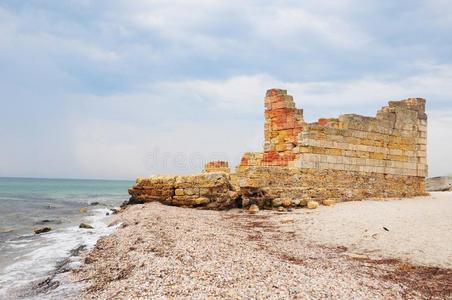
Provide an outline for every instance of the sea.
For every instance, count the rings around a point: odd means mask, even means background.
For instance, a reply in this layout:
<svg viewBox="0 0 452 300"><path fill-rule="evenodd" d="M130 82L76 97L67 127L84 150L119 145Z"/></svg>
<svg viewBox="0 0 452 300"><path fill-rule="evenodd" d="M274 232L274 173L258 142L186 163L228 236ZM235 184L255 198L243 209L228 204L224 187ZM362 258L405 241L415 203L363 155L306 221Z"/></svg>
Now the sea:
<svg viewBox="0 0 452 300"><path fill-rule="evenodd" d="M134 183L130 181L95 180L61 179L0 178L0 299L58 299L74 297L82 286L82 283L74 283L70 278L71 270L78 267L80 263L79 251L92 249L99 238L113 232L116 226L108 226L108 219L113 209L128 199L127 189ZM33 230L50 226L51 231L36 235ZM82 222L91 225L94 229L82 229L78 227Z"/></svg>

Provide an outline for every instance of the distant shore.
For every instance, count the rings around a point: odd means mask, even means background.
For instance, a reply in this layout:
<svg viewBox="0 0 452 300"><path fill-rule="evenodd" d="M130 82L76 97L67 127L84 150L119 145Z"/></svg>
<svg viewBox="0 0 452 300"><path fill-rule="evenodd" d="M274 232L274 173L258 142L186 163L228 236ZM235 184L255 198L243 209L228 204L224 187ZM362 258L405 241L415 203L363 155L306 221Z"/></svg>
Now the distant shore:
<svg viewBox="0 0 452 300"><path fill-rule="evenodd" d="M321 207L315 210L299 209L289 212L261 211L253 215L238 209L222 212L179 208L153 203L130 206L112 219L111 223L123 223L115 233L99 240L94 250L83 255L84 264L74 272L74 281L87 283L81 297L87 299L99 299L149 297L180 298L280 298L332 298L339 299L362 298L415 298L444 299L452 294L452 247L450 236L452 225L452 191L411 199L338 203L333 207Z"/></svg>

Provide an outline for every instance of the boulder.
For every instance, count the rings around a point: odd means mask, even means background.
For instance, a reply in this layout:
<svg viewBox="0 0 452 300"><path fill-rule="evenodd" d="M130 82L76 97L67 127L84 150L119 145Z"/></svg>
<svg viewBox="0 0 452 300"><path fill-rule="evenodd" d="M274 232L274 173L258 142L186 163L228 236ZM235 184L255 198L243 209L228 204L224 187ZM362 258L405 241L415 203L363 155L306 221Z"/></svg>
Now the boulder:
<svg viewBox="0 0 452 300"><path fill-rule="evenodd" d="M93 229L94 227L90 225L85 223L81 223L79 226L79 228L84 229Z"/></svg>
<svg viewBox="0 0 452 300"><path fill-rule="evenodd" d="M309 201L308 200L304 198L305 199L300 199L300 204L298 205L303 206L307 206L307 204Z"/></svg>
<svg viewBox="0 0 452 300"><path fill-rule="evenodd" d="M282 202L282 206L286 207L287 208L291 206L292 204L292 199L290 198L283 198Z"/></svg>
<svg viewBox="0 0 452 300"><path fill-rule="evenodd" d="M49 232L52 230L50 227L42 227L44 228L35 229L34 232L35 234L39 234Z"/></svg>
<svg viewBox="0 0 452 300"><path fill-rule="evenodd" d="M81 208L79 209L80 213L86 213L87 212L87 208Z"/></svg>
<svg viewBox="0 0 452 300"><path fill-rule="evenodd" d="M336 200L332 199L326 199L324 200L323 200L322 204L326 206L331 206L335 204L336 202Z"/></svg>
<svg viewBox="0 0 452 300"><path fill-rule="evenodd" d="M310 201L307 203L307 207L310 209L315 209L319 207L319 203L316 201Z"/></svg>
<svg viewBox="0 0 452 300"><path fill-rule="evenodd" d="M259 212L259 208L256 204L252 204L249 208L248 211L249 213L254 214L258 212Z"/></svg>
<svg viewBox="0 0 452 300"><path fill-rule="evenodd" d="M90 205L92 206L96 206L100 204L99 202L95 201L96 202L91 202Z"/></svg>
<svg viewBox="0 0 452 300"><path fill-rule="evenodd" d="M299 206L301 201L299 200L301 199L292 199L292 206L297 207L295 206Z"/></svg>
<svg viewBox="0 0 452 300"><path fill-rule="evenodd" d="M273 207L277 207L282 206L283 202L283 198L274 198L272 201L272 205Z"/></svg>

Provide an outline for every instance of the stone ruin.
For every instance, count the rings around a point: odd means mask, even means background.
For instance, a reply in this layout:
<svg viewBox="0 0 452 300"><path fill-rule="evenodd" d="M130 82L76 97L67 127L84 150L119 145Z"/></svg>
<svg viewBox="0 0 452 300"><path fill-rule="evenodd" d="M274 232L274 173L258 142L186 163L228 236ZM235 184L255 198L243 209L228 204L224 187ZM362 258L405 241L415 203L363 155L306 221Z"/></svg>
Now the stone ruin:
<svg viewBox="0 0 452 300"><path fill-rule="evenodd" d="M288 95L286 90L272 89L267 91L265 99L265 142L263 152L245 153L235 171L230 173L228 162L217 161L207 163L202 173L188 176L156 176L148 178L138 178L135 185L129 191L131 202L141 202L158 201L165 204L187 207L196 207L219 210L237 207L248 207L254 204L262 208L306 206L313 208L320 204L329 205L342 201L361 200L367 198L404 197L425 195L425 178L427 174L426 151L427 127L427 116L425 112L425 99L414 98L398 101L390 101L388 106L382 107L373 118L352 114L341 115L337 118L319 119L318 122L308 123L304 121L303 110L297 109L292 96Z"/></svg>

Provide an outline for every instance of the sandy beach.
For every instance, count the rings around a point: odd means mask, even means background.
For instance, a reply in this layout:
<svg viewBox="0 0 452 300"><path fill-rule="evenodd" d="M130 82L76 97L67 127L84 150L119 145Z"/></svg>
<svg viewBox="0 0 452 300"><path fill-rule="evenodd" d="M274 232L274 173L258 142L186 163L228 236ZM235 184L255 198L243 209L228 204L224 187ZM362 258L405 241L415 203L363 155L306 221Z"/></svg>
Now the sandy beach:
<svg viewBox="0 0 452 300"><path fill-rule="evenodd" d="M74 280L85 283L86 287L81 296L86 299L123 299L127 298L168 299L180 298L203 299L223 298L232 299L318 299L323 298L346 299L444 299L451 298L452 286L452 246L451 242L452 218L452 192L444 192L411 199L338 203L332 207L323 206L315 210L299 209L286 212L261 211L254 215L239 209L221 212L172 207L154 203L130 206L110 220L113 224L121 223L120 228L113 234L100 240L92 251L83 255L84 265L74 272Z"/></svg>

